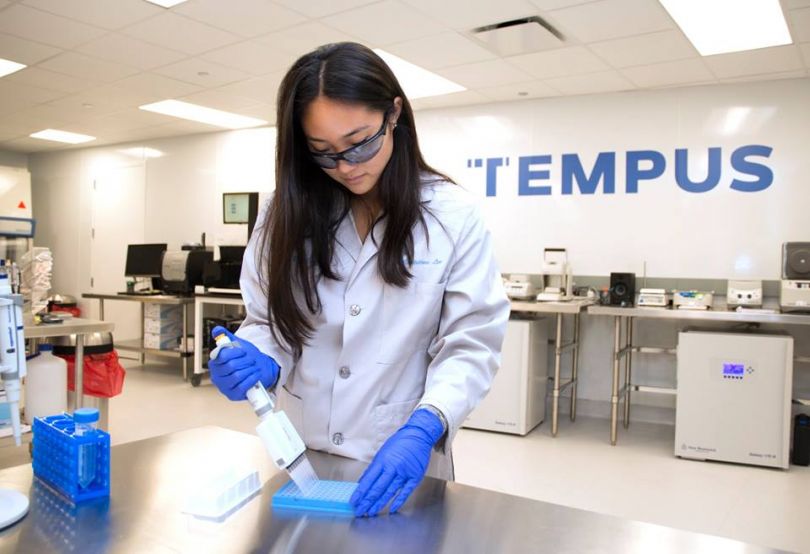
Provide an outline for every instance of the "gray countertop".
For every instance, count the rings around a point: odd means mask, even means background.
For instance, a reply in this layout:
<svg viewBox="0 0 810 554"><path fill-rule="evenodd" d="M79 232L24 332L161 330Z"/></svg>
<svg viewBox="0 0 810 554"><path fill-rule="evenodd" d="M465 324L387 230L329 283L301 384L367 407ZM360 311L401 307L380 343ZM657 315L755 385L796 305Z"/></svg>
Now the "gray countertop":
<svg viewBox="0 0 810 554"><path fill-rule="evenodd" d="M587 309L589 315L597 315L631 317L655 319L691 320L700 322L711 321L721 321L732 322L810 325L810 314L804 313L779 313L777 304L766 300L764 307L776 310L776 313L765 313L728 310L727 306L723 303L716 303L711 309L703 310L676 309L660 307L627 307L600 305L591 305Z"/></svg>
<svg viewBox="0 0 810 554"><path fill-rule="evenodd" d="M30 464L0 471L0 486L25 492L31 500L31 511L20 523L0 533L0 552L143 552L156 553L181 552L362 553L387 554L411 552L421 554L444 553L594 553L675 552L704 553L732 552L736 554L778 552L726 539L613 517L429 478L426 479L398 515L359 519L271 509L271 497L288 478L273 467L257 437L216 427L202 427L113 447L111 497L73 507L33 480ZM262 491L223 522L201 521L180 512L189 491L201 483L200 476L236 462L257 469L264 484ZM321 478L355 481L365 466L353 460L313 452L309 456Z"/></svg>

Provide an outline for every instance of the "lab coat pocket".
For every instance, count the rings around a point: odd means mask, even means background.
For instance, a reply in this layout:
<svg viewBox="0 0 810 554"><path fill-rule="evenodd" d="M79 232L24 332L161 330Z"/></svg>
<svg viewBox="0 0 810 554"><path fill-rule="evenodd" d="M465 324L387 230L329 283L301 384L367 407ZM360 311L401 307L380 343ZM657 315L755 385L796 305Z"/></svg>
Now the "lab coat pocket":
<svg viewBox="0 0 810 554"><path fill-rule="evenodd" d="M440 319L445 283L418 282L412 281L405 289L386 284L383 297L383 321L380 327L380 343L377 363L394 364L405 363L415 351L426 351L429 343L436 333Z"/></svg>
<svg viewBox="0 0 810 554"><path fill-rule="evenodd" d="M372 418L376 434L375 439L375 451L398 429L407 421L420 399L417 399L380 405L374 408L372 412Z"/></svg>

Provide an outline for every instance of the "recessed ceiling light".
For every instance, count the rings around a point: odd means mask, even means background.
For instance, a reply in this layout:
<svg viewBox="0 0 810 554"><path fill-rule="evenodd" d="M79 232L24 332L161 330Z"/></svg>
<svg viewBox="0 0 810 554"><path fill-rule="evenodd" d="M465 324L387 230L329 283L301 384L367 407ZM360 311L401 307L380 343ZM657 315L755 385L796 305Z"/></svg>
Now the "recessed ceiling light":
<svg viewBox="0 0 810 554"><path fill-rule="evenodd" d="M140 106L140 109L188 120L195 121L224 128L235 129L267 125L268 121L236 114L176 100L165 100L158 102Z"/></svg>
<svg viewBox="0 0 810 554"><path fill-rule="evenodd" d="M30 137L45 140L74 144L78 144L95 140L97 138L95 137L66 131L51 129L47 129L31 134Z"/></svg>
<svg viewBox="0 0 810 554"><path fill-rule="evenodd" d="M8 75L27 67L26 65L8 60L0 58L0 78Z"/></svg>
<svg viewBox="0 0 810 554"><path fill-rule="evenodd" d="M706 56L790 44L792 40L780 5L778 0L741 1L737 0L659 0L701 55Z"/></svg>
<svg viewBox="0 0 810 554"><path fill-rule="evenodd" d="M160 6L166 8L170 8L184 2L188 0L146 0L146 1Z"/></svg>
<svg viewBox="0 0 810 554"><path fill-rule="evenodd" d="M154 158L158 158L163 156L165 154L161 151L153 148L145 147L133 147L131 148L119 150L119 152L127 155L133 157L141 159Z"/></svg>
<svg viewBox="0 0 810 554"><path fill-rule="evenodd" d="M418 98L442 95L466 90L466 88L443 77L380 49L373 50L387 63L396 76L408 98L412 100Z"/></svg>

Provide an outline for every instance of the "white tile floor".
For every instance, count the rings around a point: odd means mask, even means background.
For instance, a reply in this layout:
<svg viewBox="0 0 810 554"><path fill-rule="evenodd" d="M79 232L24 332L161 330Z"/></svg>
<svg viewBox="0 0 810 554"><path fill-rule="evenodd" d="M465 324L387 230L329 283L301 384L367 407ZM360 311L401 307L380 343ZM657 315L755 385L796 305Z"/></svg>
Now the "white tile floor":
<svg viewBox="0 0 810 554"><path fill-rule="evenodd" d="M733 538L741 541L798 552L810 552L810 469L792 466L789 472L726 464L680 460L672 456L673 426L637 423L620 432L618 446L609 446L607 420L583 418L574 423L563 417L558 438L550 438L549 424L542 424L525 438L461 429L454 444L457 481L487 489L663 525ZM128 370L124 394L110 401L110 430L114 445L187 428L213 424L252 434L256 419L245 405L229 402L205 381L196 389L179 379L179 368L148 364L146 368L132 367ZM9 447L0 448L0 467L25 462L21 450Z"/></svg>

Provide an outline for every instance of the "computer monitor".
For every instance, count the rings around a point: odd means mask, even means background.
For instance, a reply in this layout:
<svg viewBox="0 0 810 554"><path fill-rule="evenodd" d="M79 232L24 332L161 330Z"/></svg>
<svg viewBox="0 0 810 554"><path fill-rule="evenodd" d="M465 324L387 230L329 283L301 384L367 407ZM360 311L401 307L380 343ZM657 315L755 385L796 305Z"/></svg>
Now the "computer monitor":
<svg viewBox="0 0 810 554"><path fill-rule="evenodd" d="M219 246L220 254L220 263L241 264L243 259L246 246L223 246Z"/></svg>
<svg viewBox="0 0 810 554"><path fill-rule="evenodd" d="M228 224L247 224L249 220L251 193L223 193L223 223Z"/></svg>
<svg viewBox="0 0 810 554"><path fill-rule="evenodd" d="M125 273L126 277L149 277L156 278L161 276L162 257L167 248L167 243L156 243L154 244L134 244L128 245Z"/></svg>

